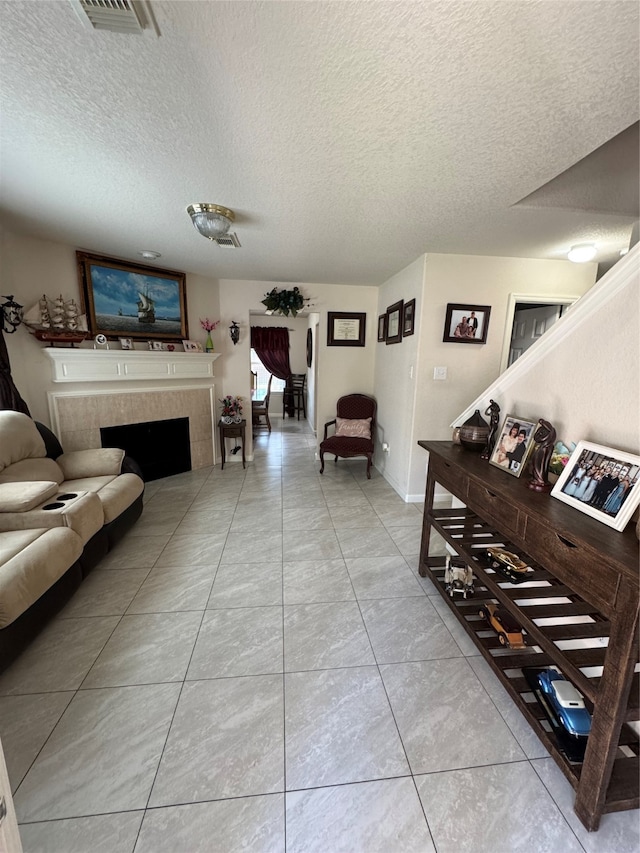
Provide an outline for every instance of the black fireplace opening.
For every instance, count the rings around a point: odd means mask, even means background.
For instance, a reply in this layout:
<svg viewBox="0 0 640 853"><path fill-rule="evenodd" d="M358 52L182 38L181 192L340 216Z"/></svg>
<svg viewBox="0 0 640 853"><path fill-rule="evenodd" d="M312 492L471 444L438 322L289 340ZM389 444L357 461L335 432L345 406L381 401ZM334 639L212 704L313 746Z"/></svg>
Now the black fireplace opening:
<svg viewBox="0 0 640 853"><path fill-rule="evenodd" d="M141 469L146 482L191 470L189 417L155 421L100 428L102 447L121 448L137 462Z"/></svg>

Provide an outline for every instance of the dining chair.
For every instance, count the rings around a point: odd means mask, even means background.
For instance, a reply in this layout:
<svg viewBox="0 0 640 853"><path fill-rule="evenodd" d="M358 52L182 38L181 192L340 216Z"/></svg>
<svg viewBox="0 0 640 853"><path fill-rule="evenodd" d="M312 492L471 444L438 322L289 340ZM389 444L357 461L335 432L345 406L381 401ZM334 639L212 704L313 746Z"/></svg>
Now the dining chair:
<svg viewBox="0 0 640 853"><path fill-rule="evenodd" d="M273 375L270 374L267 386L267 391L265 396L262 400L252 401L252 423L253 427L266 426L271 433L271 425L269 417L269 406L271 390L271 386ZM265 424L263 425L260 420L261 416L265 418Z"/></svg>

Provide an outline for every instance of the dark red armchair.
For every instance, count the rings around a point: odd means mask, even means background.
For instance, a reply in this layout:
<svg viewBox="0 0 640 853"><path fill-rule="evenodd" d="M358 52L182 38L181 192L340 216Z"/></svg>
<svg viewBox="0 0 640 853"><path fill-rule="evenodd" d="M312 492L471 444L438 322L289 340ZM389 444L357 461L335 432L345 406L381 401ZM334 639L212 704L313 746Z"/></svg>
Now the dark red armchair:
<svg viewBox="0 0 640 853"><path fill-rule="evenodd" d="M324 440L320 443L321 475L324 471L324 453L334 454L336 464L338 457L346 458L363 456L367 458L367 479L371 478L370 468L373 460L377 403L373 398L362 394L350 394L340 398L337 403L335 419L326 423L324 427ZM335 433L329 437L328 430L331 425L335 425Z"/></svg>

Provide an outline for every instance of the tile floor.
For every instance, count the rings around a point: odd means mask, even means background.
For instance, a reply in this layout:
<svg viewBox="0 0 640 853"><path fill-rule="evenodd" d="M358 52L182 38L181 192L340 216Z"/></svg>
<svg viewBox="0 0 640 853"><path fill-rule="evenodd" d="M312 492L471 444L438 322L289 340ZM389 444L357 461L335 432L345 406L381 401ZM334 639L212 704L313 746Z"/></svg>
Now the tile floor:
<svg viewBox="0 0 640 853"><path fill-rule="evenodd" d="M147 485L145 513L132 531L87 579L69 604L0 680L0 728L26 853L177 853L249 851L253 853L460 853L574 853L629 853L639 848L638 811L604 816L599 833L587 834L573 813L571 788L432 586L417 576L422 507L404 504L378 473L366 480L364 460L330 462L320 478L313 436L302 422L275 420L274 432L258 437L255 462L190 472Z"/></svg>

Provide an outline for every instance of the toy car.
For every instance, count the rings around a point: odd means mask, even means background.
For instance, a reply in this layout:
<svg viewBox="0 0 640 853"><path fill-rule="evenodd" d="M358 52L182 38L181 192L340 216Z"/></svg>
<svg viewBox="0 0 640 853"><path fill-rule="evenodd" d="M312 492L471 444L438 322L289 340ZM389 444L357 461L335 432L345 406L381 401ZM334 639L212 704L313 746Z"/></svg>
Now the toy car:
<svg viewBox="0 0 640 853"><path fill-rule="evenodd" d="M473 581L474 579L472 569L465 563L461 561L453 563L450 556L447 556L444 577L445 585L445 589L452 599L456 593L461 594L466 599L468 595L473 595L474 591Z"/></svg>
<svg viewBox="0 0 640 853"><path fill-rule="evenodd" d="M526 576L529 566L521 560L514 554L502 548L496 547L488 547L486 550L486 556L491 568L498 572L513 583L520 583L526 580Z"/></svg>
<svg viewBox="0 0 640 853"><path fill-rule="evenodd" d="M489 624L496 632L501 645L514 649L522 649L526 647L523 636L522 630L515 620L507 610L491 602L482 605L478 612L480 616L486 619Z"/></svg>
<svg viewBox="0 0 640 853"><path fill-rule="evenodd" d="M582 694L557 670L552 667L539 672L537 676L537 682L545 698L548 702L559 723L569 735L575 738L586 739L591 729L591 716L586 708Z"/></svg>

